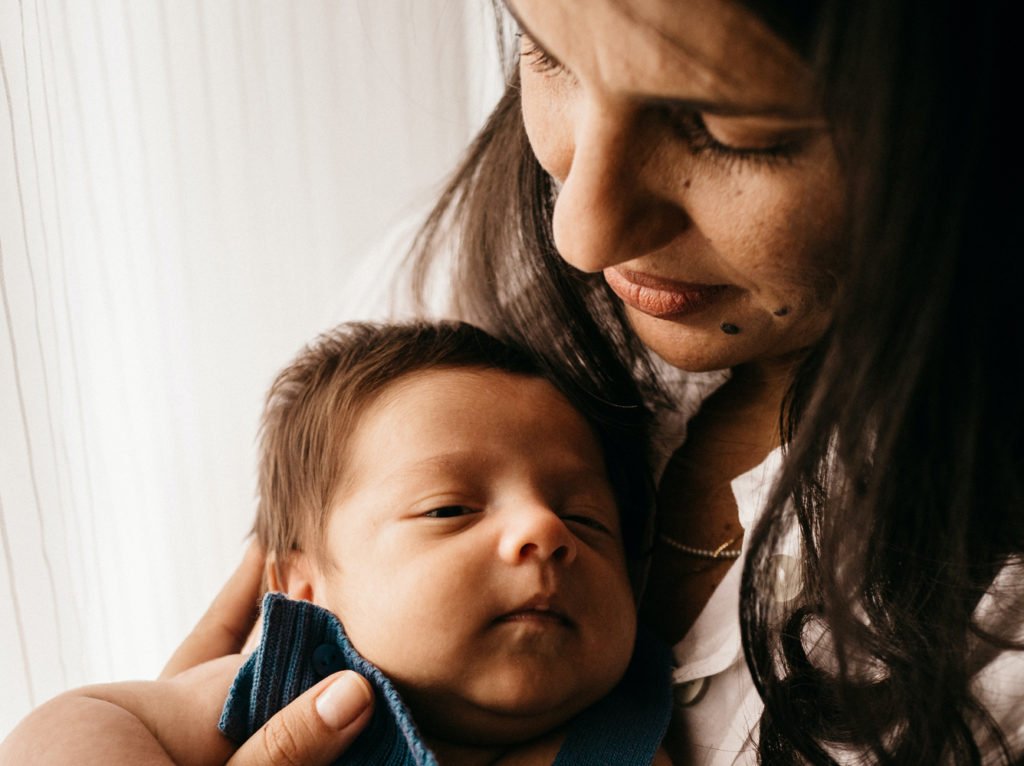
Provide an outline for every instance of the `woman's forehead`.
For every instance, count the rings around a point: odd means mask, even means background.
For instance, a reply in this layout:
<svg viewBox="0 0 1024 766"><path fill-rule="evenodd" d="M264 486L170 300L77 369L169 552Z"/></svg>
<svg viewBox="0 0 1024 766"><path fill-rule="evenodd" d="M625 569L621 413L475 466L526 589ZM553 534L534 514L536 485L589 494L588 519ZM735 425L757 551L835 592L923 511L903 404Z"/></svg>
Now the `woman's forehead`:
<svg viewBox="0 0 1024 766"><path fill-rule="evenodd" d="M584 79L596 78L615 91L649 98L658 97L735 103L739 112L781 112L788 113L813 111L811 71L796 51L773 33L760 18L732 0L508 0L508 6L528 34L543 48Z"/></svg>

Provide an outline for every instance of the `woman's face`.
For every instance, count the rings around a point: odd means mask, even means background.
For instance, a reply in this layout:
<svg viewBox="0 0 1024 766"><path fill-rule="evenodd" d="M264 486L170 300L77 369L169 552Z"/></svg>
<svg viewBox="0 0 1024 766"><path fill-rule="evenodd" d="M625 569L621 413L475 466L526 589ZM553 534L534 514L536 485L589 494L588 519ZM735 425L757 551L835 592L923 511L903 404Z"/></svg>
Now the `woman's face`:
<svg viewBox="0 0 1024 766"><path fill-rule="evenodd" d="M553 221L556 248L569 263L585 271L600 272L623 302L637 334L651 349L679 368L701 370L783 359L818 340L828 322L835 289L836 254L843 207L842 183L830 135L816 102L810 70L802 59L749 12L727 0L510 0L510 7L522 26L521 72L523 113L529 140L543 168L560 183Z"/></svg>

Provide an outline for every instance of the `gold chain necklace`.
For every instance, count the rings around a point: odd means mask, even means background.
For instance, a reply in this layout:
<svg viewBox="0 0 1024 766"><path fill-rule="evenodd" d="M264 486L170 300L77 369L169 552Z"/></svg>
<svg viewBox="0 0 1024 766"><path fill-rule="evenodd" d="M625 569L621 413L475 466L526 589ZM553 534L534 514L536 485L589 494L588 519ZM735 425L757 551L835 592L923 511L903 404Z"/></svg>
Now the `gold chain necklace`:
<svg viewBox="0 0 1024 766"><path fill-rule="evenodd" d="M660 541L683 553L694 557L714 560L735 559L741 555L741 549L728 550L742 535L734 536L714 549L706 549L689 546L675 540L664 533L660 531L657 536Z"/></svg>

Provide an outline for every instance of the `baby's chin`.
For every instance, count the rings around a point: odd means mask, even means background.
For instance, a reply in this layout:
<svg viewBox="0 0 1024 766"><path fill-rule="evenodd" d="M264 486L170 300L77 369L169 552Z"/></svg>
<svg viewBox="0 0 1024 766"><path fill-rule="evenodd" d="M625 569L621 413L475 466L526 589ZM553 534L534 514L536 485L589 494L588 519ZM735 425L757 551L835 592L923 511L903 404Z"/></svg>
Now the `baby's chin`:
<svg viewBox="0 0 1024 766"><path fill-rule="evenodd" d="M409 705L417 725L427 738L451 743L481 747L499 747L525 743L552 732L610 692L622 674L612 676L605 671L590 674L584 684L557 685L549 678L510 679L502 683L490 683L486 689L474 688L453 691L439 688L401 688L402 695Z"/></svg>

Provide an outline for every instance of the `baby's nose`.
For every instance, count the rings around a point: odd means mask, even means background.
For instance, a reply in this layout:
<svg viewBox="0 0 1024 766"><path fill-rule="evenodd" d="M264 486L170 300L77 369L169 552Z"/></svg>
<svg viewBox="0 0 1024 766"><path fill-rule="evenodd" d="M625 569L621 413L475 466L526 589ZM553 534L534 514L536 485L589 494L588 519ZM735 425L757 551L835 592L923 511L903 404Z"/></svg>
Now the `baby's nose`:
<svg viewBox="0 0 1024 766"><path fill-rule="evenodd" d="M509 511L509 517L500 544L499 555L506 561L513 564L524 563L531 560L542 561L552 561L564 564L570 564L576 557L576 540L561 518L550 508L539 506L520 507Z"/></svg>

